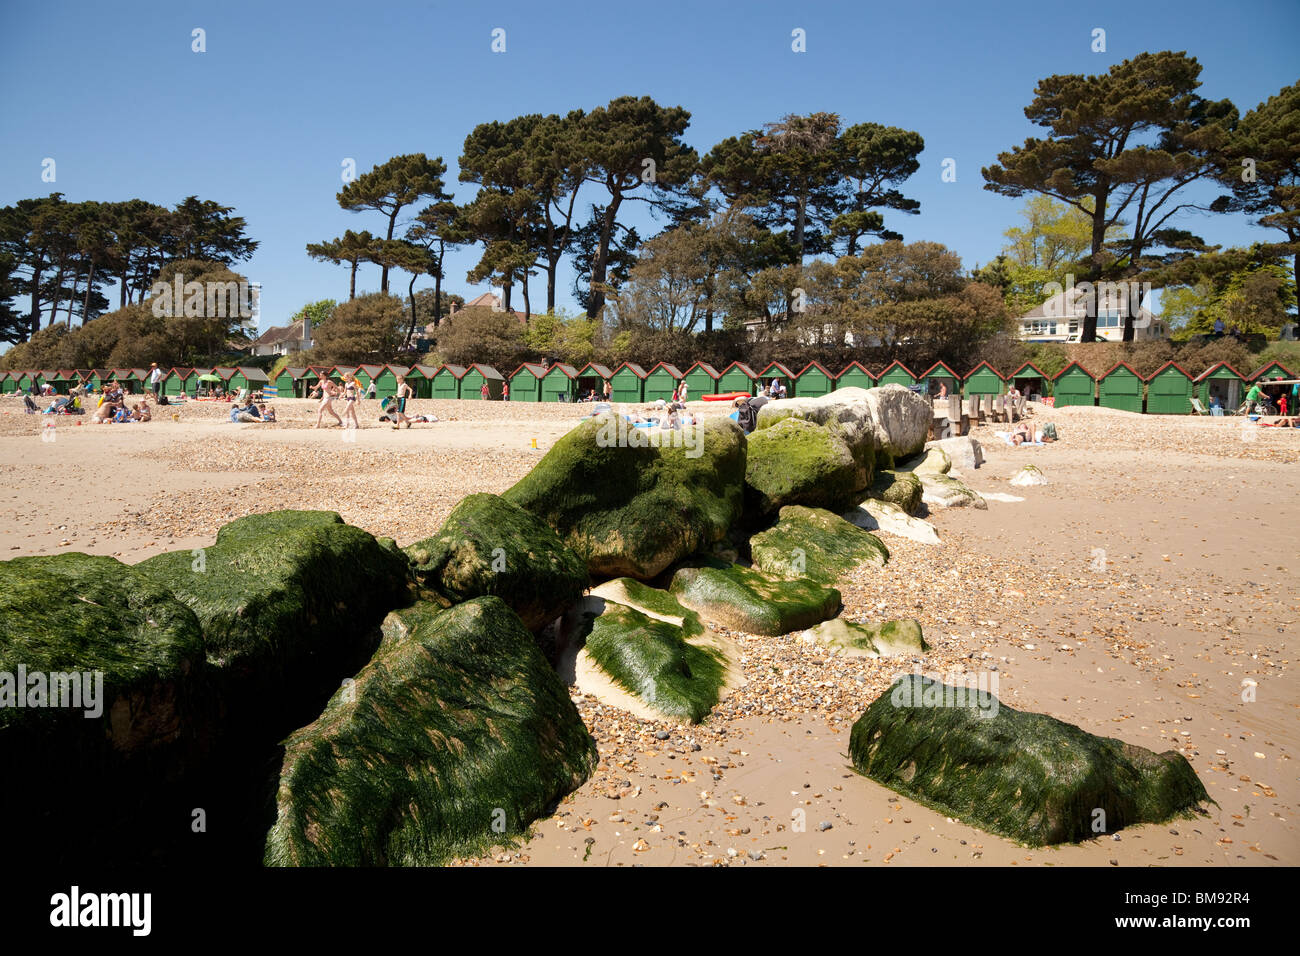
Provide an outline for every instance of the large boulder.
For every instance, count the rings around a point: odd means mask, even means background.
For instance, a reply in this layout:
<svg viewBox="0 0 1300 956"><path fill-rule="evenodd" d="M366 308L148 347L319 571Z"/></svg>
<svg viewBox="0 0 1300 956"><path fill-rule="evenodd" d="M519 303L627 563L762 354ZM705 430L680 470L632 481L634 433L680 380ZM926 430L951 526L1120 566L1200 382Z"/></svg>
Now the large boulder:
<svg viewBox="0 0 1300 956"><path fill-rule="evenodd" d="M917 474L921 484L923 503L930 508L973 507L979 509L987 509L987 504L982 496L961 481L948 475L925 473Z"/></svg>
<svg viewBox="0 0 1300 956"><path fill-rule="evenodd" d="M841 515L845 520L866 531L888 534L931 545L941 544L936 528L928 522L908 514L897 506L888 502L869 498L859 505Z"/></svg>
<svg viewBox="0 0 1300 956"><path fill-rule="evenodd" d="M220 528L213 547L160 554L134 566L155 585L167 588L196 614L202 627L205 650L219 698L227 705L223 730L250 729L259 736L282 735L312 716L345 677L364 665L379 643L379 625L389 611L410 602L407 558L389 541L381 542L364 530L345 524L336 512L282 511L241 518Z"/></svg>
<svg viewBox="0 0 1300 956"><path fill-rule="evenodd" d="M964 469L977 469L985 460L981 444L974 437L962 436L928 442L924 446L926 451L931 453L936 449L942 451L949 461L950 468ZM918 472L934 469L924 467L925 458L912 469ZM947 473L949 468L942 468L941 473Z"/></svg>
<svg viewBox="0 0 1300 956"><path fill-rule="evenodd" d="M162 847L172 826L176 780L204 755L210 700L204 682L204 653L200 625L193 612L150 578L112 558L67 553L0 561L0 764L7 768L9 783L0 789L0 817L9 822L8 843L22 857L60 863L106 859L144 863Z"/></svg>
<svg viewBox="0 0 1300 956"><path fill-rule="evenodd" d="M802 640L806 643L817 644L833 656L878 658L922 654L930 649L924 640L921 625L913 619L892 620L873 623L857 623L837 616L803 633Z"/></svg>
<svg viewBox="0 0 1300 956"><path fill-rule="evenodd" d="M914 673L903 677L871 705L852 728L849 752L856 769L880 784L970 824L1030 846L1077 842L1139 823L1160 823L1194 812L1209 797L1186 758L1171 750L1161 754L1115 739L1096 736L1047 715L1017 711L1001 703L989 690L949 686Z"/></svg>
<svg viewBox="0 0 1300 956"><path fill-rule="evenodd" d="M933 412L929 401L902 386L891 384L878 388L864 389L853 387L838 389L821 397L788 399L769 402L760 409L757 420L757 429L770 427L787 418L794 417L825 425L835 423L858 462L868 467L892 468L896 462L921 451L926 440Z"/></svg>
<svg viewBox="0 0 1300 956"><path fill-rule="evenodd" d="M870 473L869 468L858 462L835 426L821 426L805 420L789 418L749 435L745 480L747 507L759 515L770 515L786 505L796 504L840 510L855 501L855 494L867 486Z"/></svg>
<svg viewBox="0 0 1300 956"><path fill-rule="evenodd" d="M598 753L565 688L515 614L499 598L476 598L445 611L423 601L402 612L404 637L387 641L376 657L331 699L320 719L292 734L286 742L274 825L266 839L265 862L269 865L438 865L519 836L557 800L578 787L592 772Z"/></svg>
<svg viewBox="0 0 1300 956"><path fill-rule="evenodd" d="M769 529L752 536L749 541L754 568L772 576L787 578L806 578L824 584L831 584L851 571L864 566L883 567L888 561L889 551L877 537L829 511L798 506L788 506L780 510L778 522Z"/></svg>
<svg viewBox="0 0 1300 956"><path fill-rule="evenodd" d="M911 472L887 469L878 472L872 485L868 492L868 497L894 505L909 515L917 513L922 503L923 489L919 477Z"/></svg>
<svg viewBox="0 0 1300 956"><path fill-rule="evenodd" d="M705 621L747 633L774 636L808 628L837 614L841 604L840 592L807 579L781 580L739 565L727 565L720 562L708 562L704 564L679 568L673 576L669 589L681 604L699 613Z"/></svg>
<svg viewBox="0 0 1300 956"><path fill-rule="evenodd" d="M675 431L630 428L621 416L602 413L581 424L559 440L526 476L502 496L548 523L570 549L581 555L593 575L652 578L677 561L722 540L742 513L747 448L742 430L727 418Z"/></svg>
<svg viewBox="0 0 1300 956"><path fill-rule="evenodd" d="M555 620L569 604L578 599L589 581L586 564L575 552L567 548L549 525L525 510L493 494L481 493L465 497L453 510L437 534L405 548L416 582L446 607L484 594L500 596L520 617L530 630L537 631Z"/></svg>

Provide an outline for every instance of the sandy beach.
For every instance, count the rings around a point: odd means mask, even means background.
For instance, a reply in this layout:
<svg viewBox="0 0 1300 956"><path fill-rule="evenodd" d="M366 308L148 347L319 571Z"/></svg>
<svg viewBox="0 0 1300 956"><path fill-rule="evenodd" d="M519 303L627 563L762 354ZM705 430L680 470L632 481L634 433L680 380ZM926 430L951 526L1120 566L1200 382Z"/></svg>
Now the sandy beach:
<svg viewBox="0 0 1300 956"><path fill-rule="evenodd" d="M1096 409L1038 409L1037 419L1056 422L1062 441L1045 447L1009 448L986 425L974 430L988 461L962 477L975 490L1025 499L931 513L943 543L934 547L886 535L891 562L842 584L846 619L917 618L933 650L920 659L835 658L793 634L776 638L737 634L747 680L700 726L645 720L575 693L575 700L600 749L600 769L523 843L464 864L623 865L1295 865L1300 862L1296 753L1300 743L1300 700L1291 670L1300 604L1296 589L1300 430L1243 428L1238 419L1163 418ZM404 545L432 534L465 494L508 489L584 413L582 406L413 401L407 413L437 415L442 421L396 432L377 421L377 402L363 403L361 430L314 429L315 402L281 400L277 425L230 424L227 407L190 402L141 425L91 425L87 418L23 415L21 400L6 395L0 402L0 558L81 550L134 562L159 552L210 545L220 524L246 514L283 508L334 509L347 521ZM849 727L899 673L915 669L937 676L984 675L1007 705L1044 713L1158 751L1176 749L1188 758L1218 806L1205 818L1134 829L1079 845L1034 851L946 818L853 773L847 757ZM1021 489L1007 482L1027 462L1040 466L1049 484ZM705 415L726 410L692 402Z"/></svg>

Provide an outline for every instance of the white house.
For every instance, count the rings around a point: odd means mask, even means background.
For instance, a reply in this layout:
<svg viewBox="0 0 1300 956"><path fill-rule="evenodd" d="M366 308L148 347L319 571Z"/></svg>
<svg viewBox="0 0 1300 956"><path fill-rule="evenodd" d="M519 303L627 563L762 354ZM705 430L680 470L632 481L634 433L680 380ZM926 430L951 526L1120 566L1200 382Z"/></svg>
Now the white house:
<svg viewBox="0 0 1300 956"><path fill-rule="evenodd" d="M1037 342L1079 342L1092 297L1086 288L1072 285L1017 319L1021 340ZM1122 341L1128 296L1122 293L1130 287L1128 283L1115 284L1107 290L1104 283L1098 283L1097 308L1097 336L1099 340ZM1139 304L1134 320L1134 341L1168 338L1168 330L1163 320Z"/></svg>
<svg viewBox="0 0 1300 956"><path fill-rule="evenodd" d="M269 328L251 343L251 354L255 356L275 355L279 356L310 349L313 343L310 323L306 318L287 326Z"/></svg>

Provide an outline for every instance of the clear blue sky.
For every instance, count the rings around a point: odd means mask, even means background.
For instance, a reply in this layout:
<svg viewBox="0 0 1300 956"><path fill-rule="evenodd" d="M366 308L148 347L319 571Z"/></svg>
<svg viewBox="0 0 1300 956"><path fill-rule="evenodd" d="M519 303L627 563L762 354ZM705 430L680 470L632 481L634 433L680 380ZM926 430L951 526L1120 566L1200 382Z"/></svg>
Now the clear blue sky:
<svg viewBox="0 0 1300 956"><path fill-rule="evenodd" d="M69 2L7 3L0 33L0 88L5 106L0 139L0 205L58 190L72 200L141 198L170 206L191 193L235 207L262 246L241 271L263 284L262 326L279 323L306 301L347 296L347 269L309 260L303 246L354 229L380 230L380 216L343 212L335 201L345 157L364 171L396 154L422 151L447 161L458 200L469 199L473 188L454 181L463 137L478 123L528 113L590 108L623 94L645 95L692 112L687 140L702 153L723 138L791 113L837 111L847 123L871 121L917 130L926 140L921 169L903 189L922 204L920 216L887 215L886 223L907 238L943 241L970 267L996 255L1020 202L984 191L979 169L1037 130L1022 115L1037 79L1053 73L1097 73L1142 51L1187 50L1202 62L1203 96L1232 99L1243 112L1297 79L1300 2L1107 2L1065 5L1049 2L764 3L584 3L226 2ZM1217 244L1241 244L1273 235L1236 216L1182 222ZM463 281L477 254L465 250L450 260L448 287L469 297L487 289ZM575 312L570 274L563 276L561 306ZM57 183L41 182L42 159L57 161ZM807 53L791 52L791 30L806 30ZM506 29L506 53L491 52L491 31ZM1092 30L1106 29L1107 52L1091 52ZM191 52L193 28L206 30L206 53ZM358 287L378 288L378 269L366 266ZM941 182L941 163L956 160L957 182Z"/></svg>

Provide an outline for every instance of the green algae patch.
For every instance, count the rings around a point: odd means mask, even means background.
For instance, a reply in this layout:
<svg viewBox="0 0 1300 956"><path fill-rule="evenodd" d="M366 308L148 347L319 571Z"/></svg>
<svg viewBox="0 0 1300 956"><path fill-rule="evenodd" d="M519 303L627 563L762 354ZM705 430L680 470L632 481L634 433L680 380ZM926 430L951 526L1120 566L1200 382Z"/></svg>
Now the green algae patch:
<svg viewBox="0 0 1300 956"><path fill-rule="evenodd" d="M841 592L806 579L780 580L739 565L708 562L698 566L681 567L673 574L670 590L680 603L697 612L707 621L742 632L774 636L808 628L837 614L841 603Z"/></svg>
<svg viewBox="0 0 1300 956"><path fill-rule="evenodd" d="M655 577L673 563L722 540L742 514L747 443L739 427L725 418L678 431L629 428L620 416L604 413L584 422L562 437L525 477L503 495L506 500L539 517L557 532L564 543L583 558L593 576L629 576L644 580Z"/></svg>
<svg viewBox="0 0 1300 956"><path fill-rule="evenodd" d="M788 506L781 509L778 522L772 527L751 537L750 546L754 568L772 576L794 579L806 577L821 584L831 584L853 570L865 566L883 567L889 559L888 548L874 535L828 511L797 506Z"/></svg>
<svg viewBox="0 0 1300 956"><path fill-rule="evenodd" d="M702 637L708 632L698 613L685 607L670 592L656 588L631 578L623 577L606 582L591 590L591 594L632 608L649 617L669 622L681 628L684 636L688 640Z"/></svg>
<svg viewBox="0 0 1300 956"><path fill-rule="evenodd" d="M537 517L496 495L481 493L468 496L455 507L437 534L405 548L415 580L445 607L479 596L496 595L514 609L529 629L536 631L555 620L567 606L580 597L589 580L585 561L564 545L554 530Z"/></svg>
<svg viewBox="0 0 1300 956"><path fill-rule="evenodd" d="M921 508L923 488L920 479L910 472L890 469L882 469L876 473L875 479L868 492L868 497L894 504L909 515L913 515Z"/></svg>
<svg viewBox="0 0 1300 956"><path fill-rule="evenodd" d="M134 569L156 585L167 588L196 614L201 625L206 655L232 719L258 725L269 719L278 730L257 730L281 735L314 713L344 677L361 667L377 647L380 623L387 612L410 602L406 556L394 548L384 546L365 530L347 525L333 512L282 511L242 518L221 527L211 548L164 553L137 564Z"/></svg>
<svg viewBox="0 0 1300 956"><path fill-rule="evenodd" d="M921 625L913 619L902 619L870 623L862 623L835 618L824 622L805 632L802 637L805 642L819 644L829 653L837 656L874 658L913 655L927 652L929 648L923 637Z"/></svg>
<svg viewBox="0 0 1300 956"><path fill-rule="evenodd" d="M850 448L833 426L824 426L796 418L786 418L749 436L745 478L747 508L759 516L773 514L786 505L799 504L842 511L855 502L855 494L868 486L869 469L855 460Z"/></svg>
<svg viewBox="0 0 1300 956"><path fill-rule="evenodd" d="M487 595L443 610L424 601L392 615L402 619L373 659L333 697L319 719L288 737L277 797L277 818L266 840L265 863L278 866L437 865L522 836L530 824L589 777L597 759L596 748L566 690L515 613L498 598Z"/></svg>
<svg viewBox="0 0 1300 956"><path fill-rule="evenodd" d="M586 655L616 684L667 718L695 723L702 721L718 703L727 675L727 665L724 655L714 648L692 644L685 639L683 628L610 600L593 622L585 644Z"/></svg>
<svg viewBox="0 0 1300 956"><path fill-rule="evenodd" d="M1050 716L1014 710L986 691L947 685L919 675L905 675L871 705L852 727L849 752L855 769L875 781L950 816L1031 847L1076 842L1131 826L1192 816L1209 797L1186 758L1171 750L1161 754L1111 738L1099 737Z"/></svg>

